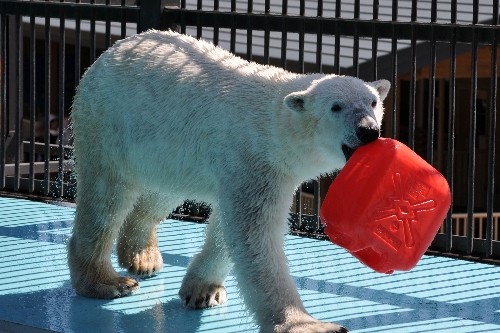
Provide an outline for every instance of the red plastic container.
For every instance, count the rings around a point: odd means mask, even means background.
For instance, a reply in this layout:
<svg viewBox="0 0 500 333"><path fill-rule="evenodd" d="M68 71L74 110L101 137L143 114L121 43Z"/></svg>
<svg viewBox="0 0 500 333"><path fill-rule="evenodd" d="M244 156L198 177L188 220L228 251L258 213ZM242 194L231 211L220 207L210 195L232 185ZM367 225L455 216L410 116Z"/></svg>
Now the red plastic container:
<svg viewBox="0 0 500 333"><path fill-rule="evenodd" d="M414 267L430 245L447 214L451 203L451 195L447 181L439 172L405 145L393 139L380 138L374 142L357 149L330 187L320 211L321 220L327 225L325 231L331 241L345 248L363 263L378 272L389 274L396 270L409 270Z"/></svg>

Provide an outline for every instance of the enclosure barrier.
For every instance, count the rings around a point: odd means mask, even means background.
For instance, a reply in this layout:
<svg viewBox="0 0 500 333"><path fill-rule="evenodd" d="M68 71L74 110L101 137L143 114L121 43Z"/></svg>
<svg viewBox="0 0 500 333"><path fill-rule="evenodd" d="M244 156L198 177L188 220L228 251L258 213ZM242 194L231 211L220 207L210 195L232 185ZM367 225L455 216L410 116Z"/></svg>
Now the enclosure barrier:
<svg viewBox="0 0 500 333"><path fill-rule="evenodd" d="M71 128L67 126L74 89L86 68L117 39L152 28L173 29L209 40L249 60L283 67L293 72L318 72L353 75L366 80L389 79L392 85L386 106L383 135L403 141L444 174L453 193L453 205L431 249L447 253L457 253L489 260L500 260L499 231L500 195L495 183L499 171L497 155L498 38L499 1L413 0L372 1L346 0L285 0L278 2L267 0L240 1L232 0L154 0L137 2L125 0L26 1L0 0L0 191L73 200L75 188L72 177ZM334 174L300 186L294 196L290 221L294 232L321 235L323 228L317 214Z"/></svg>

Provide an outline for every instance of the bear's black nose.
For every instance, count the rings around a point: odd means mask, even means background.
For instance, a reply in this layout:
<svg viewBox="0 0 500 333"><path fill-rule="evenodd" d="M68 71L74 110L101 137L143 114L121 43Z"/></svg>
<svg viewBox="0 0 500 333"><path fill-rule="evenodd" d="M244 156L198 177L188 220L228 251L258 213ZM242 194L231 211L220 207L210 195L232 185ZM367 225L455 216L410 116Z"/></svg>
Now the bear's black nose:
<svg viewBox="0 0 500 333"><path fill-rule="evenodd" d="M378 128L364 127L360 127L362 128L358 128L356 132L357 136L362 143L366 144L376 140L379 136L379 130Z"/></svg>
<svg viewBox="0 0 500 333"><path fill-rule="evenodd" d="M364 144L377 140L380 134L380 129L378 125L374 119L370 117L364 117L358 124L356 134L359 140Z"/></svg>

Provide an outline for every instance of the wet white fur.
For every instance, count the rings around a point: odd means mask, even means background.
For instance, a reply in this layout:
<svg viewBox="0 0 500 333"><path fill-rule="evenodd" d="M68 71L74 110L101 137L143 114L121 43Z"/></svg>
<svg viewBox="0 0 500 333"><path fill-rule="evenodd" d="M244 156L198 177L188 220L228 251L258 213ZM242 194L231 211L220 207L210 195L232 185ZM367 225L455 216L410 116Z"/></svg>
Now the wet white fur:
<svg viewBox="0 0 500 333"><path fill-rule="evenodd" d="M75 98L72 112L77 178L77 209L74 231L69 246L69 262L73 284L79 293L86 296L108 298L126 295L135 288L134 281L119 279L110 264L112 241L118 237L120 263L133 273L149 275L161 268L161 257L156 246L155 224L186 198L212 203L213 213L207 231L206 244L190 265L179 295L192 307L212 306L225 301L224 279L233 264L239 288L249 310L256 318L263 332L340 332L339 325L318 322L306 313L290 275L283 249L283 237L287 230L287 216L295 188L302 182L343 167L346 161L340 146L346 144L354 148L362 144L356 137L356 125L363 116L370 116L380 125L383 113L382 101L389 91L389 83L383 80L368 84L356 78L321 74L297 75L278 68L248 62L206 42L171 32L150 31L118 42L101 56L83 77ZM331 112L334 102L343 106L341 112Z"/></svg>

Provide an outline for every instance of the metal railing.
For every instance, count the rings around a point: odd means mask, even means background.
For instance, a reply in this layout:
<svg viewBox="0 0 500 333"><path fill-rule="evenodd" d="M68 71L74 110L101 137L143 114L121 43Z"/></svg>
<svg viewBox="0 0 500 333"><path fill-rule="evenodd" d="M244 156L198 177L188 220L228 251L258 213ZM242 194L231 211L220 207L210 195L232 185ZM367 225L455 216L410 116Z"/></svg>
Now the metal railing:
<svg viewBox="0 0 500 333"><path fill-rule="evenodd" d="M71 149L70 132L62 125L67 121L73 92L84 70L117 39L152 28L163 29L171 28L209 40L249 60L283 67L294 72L319 72L354 75L366 80L389 79L393 87L387 99L383 135L403 141L442 172L448 180L453 194L453 205L432 247L438 251L459 253L483 258L500 259L497 215L500 210L500 192L494 181L500 170L497 162L497 96L499 20L499 0L489 2L448 0L400 1L319 0L315 1L293 0L274 2L267 0L181 0L136 2L123 0L26 1L0 0L0 190L70 199L74 197L74 187L71 175ZM323 232L318 212L332 176L302 184L294 196L291 220L293 231L316 234Z"/></svg>

